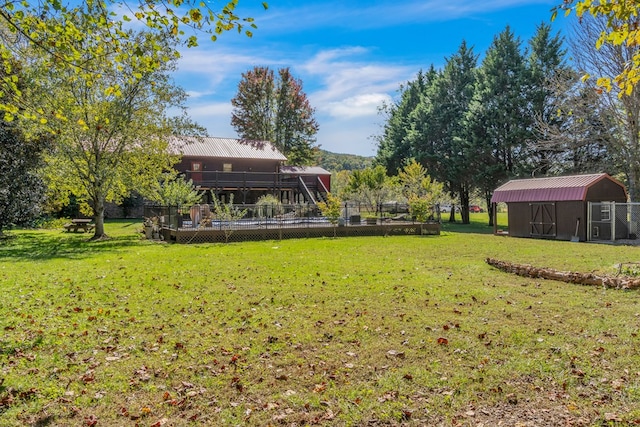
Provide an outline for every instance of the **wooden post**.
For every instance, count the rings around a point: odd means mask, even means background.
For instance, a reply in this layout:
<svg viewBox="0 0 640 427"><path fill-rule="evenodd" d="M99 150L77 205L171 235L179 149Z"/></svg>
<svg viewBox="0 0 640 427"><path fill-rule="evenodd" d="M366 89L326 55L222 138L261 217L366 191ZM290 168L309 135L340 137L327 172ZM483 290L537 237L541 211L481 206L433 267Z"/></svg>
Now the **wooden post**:
<svg viewBox="0 0 640 427"><path fill-rule="evenodd" d="M497 229L498 231L497 222L497 204L496 202L492 202L491 204L491 208L492 210L491 214L493 217L493 231L494 235L497 235Z"/></svg>

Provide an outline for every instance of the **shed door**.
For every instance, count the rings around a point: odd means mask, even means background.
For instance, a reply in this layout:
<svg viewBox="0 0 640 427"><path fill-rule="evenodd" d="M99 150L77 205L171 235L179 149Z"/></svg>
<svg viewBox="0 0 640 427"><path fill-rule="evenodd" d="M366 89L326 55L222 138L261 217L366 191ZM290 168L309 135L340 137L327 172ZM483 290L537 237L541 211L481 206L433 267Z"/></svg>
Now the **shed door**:
<svg viewBox="0 0 640 427"><path fill-rule="evenodd" d="M556 237L556 220L555 203L531 203L530 206L531 217L530 224L530 235L533 237Z"/></svg>

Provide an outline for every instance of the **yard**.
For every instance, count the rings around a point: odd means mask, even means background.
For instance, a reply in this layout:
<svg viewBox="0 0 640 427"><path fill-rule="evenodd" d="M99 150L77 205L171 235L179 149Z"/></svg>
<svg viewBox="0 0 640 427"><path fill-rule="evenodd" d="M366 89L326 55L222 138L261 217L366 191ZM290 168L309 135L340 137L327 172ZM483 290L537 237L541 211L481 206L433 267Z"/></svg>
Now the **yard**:
<svg viewBox="0 0 640 427"><path fill-rule="evenodd" d="M479 222L466 226L444 223L441 236L411 236L328 238L217 244L178 245L141 240L140 223L110 221L105 227L112 240L88 244L86 235L49 231L17 231L14 239L0 243L0 426L49 426L332 425L340 426L415 425L491 425L553 426L630 425L640 423L640 336L640 293L625 291L522 278L497 271L484 262L488 257L564 270L616 274L616 263L640 260L640 248L494 236ZM486 214L472 214L472 221L486 221Z"/></svg>

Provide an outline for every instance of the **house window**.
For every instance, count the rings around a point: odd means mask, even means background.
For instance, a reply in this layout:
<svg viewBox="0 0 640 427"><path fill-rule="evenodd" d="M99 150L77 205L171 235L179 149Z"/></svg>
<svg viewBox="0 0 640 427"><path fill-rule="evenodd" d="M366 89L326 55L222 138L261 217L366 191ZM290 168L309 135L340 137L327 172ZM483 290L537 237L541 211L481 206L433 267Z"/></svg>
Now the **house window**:
<svg viewBox="0 0 640 427"><path fill-rule="evenodd" d="M611 219L611 205L608 203L603 203L601 206L601 221L610 221Z"/></svg>
<svg viewBox="0 0 640 427"><path fill-rule="evenodd" d="M202 163L200 162L192 162L191 166L191 170L194 172L200 172L202 168Z"/></svg>
<svg viewBox="0 0 640 427"><path fill-rule="evenodd" d="M224 163L223 166L223 172L232 172L232 164L230 163Z"/></svg>

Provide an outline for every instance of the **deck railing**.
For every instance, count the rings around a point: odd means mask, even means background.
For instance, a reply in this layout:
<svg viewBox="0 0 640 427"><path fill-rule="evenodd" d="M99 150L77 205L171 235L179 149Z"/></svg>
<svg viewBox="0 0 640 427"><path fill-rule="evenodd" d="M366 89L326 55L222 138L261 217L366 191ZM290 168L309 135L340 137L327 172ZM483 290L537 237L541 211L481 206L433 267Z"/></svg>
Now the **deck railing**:
<svg viewBox="0 0 640 427"><path fill-rule="evenodd" d="M273 172L249 172L239 171L235 172L213 171L204 171L200 172L186 171L186 178L192 180L194 184L212 188L271 188L292 189L298 187L299 179L303 180L307 186L312 187L316 190L318 175L292 174Z"/></svg>

